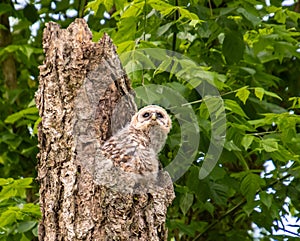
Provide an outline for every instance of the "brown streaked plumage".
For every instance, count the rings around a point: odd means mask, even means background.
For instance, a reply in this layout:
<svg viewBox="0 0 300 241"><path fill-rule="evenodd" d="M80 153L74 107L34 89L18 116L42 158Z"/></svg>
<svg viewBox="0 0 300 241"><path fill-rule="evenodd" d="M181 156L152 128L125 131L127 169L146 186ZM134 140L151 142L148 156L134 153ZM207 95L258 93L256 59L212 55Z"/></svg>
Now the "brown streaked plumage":
<svg viewBox="0 0 300 241"><path fill-rule="evenodd" d="M141 109L133 116L129 125L128 125L106 141L101 148L103 155L112 160L115 167L119 167L126 172L130 172L143 175L153 173L157 173L159 168L159 163L157 155L161 150L165 143L168 134L171 128L171 120L168 114L162 107L155 105L150 105Z"/></svg>

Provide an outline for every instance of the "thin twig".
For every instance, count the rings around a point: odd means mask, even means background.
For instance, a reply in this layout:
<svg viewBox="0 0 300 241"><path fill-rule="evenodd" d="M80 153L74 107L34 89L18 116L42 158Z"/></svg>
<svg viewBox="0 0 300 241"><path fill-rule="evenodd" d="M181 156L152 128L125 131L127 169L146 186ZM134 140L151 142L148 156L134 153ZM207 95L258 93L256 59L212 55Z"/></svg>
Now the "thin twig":
<svg viewBox="0 0 300 241"><path fill-rule="evenodd" d="M292 232L292 231L287 230L284 228L282 228L278 227L278 229L282 230L287 233L291 234L295 236L300 237L300 234Z"/></svg>
<svg viewBox="0 0 300 241"><path fill-rule="evenodd" d="M211 17L213 17L213 13L211 1L209 0L208 1L208 2L210 10Z"/></svg>

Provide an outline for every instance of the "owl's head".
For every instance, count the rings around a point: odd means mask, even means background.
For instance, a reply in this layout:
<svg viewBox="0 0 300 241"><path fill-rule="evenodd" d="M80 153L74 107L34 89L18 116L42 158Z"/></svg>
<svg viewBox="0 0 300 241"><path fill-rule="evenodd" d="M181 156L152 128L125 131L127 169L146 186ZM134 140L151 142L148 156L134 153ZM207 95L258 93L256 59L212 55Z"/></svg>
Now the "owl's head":
<svg viewBox="0 0 300 241"><path fill-rule="evenodd" d="M146 130L152 127L153 126L158 127L164 132L167 134L170 130L172 126L172 123L170 118L166 110L159 106L155 105L149 105L141 109L132 117L131 124L135 129L143 130L145 129Z"/></svg>

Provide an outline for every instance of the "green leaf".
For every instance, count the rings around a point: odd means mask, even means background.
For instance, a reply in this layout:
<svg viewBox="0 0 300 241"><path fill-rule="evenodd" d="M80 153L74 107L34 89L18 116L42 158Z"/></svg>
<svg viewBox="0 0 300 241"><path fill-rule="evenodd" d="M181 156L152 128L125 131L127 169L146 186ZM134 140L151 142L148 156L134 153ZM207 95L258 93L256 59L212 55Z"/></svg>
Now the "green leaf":
<svg viewBox="0 0 300 241"><path fill-rule="evenodd" d="M237 102L233 100L227 99L224 100L225 108L225 109L231 111L236 114L240 116L248 118L247 117L247 116L243 110Z"/></svg>
<svg viewBox="0 0 300 241"><path fill-rule="evenodd" d="M244 53L245 48L245 44L243 39L243 35L240 32L236 31L230 31L225 34L224 42L223 40L222 52L225 57L226 61L230 64L238 63L242 58Z"/></svg>
<svg viewBox="0 0 300 241"><path fill-rule="evenodd" d="M168 23L159 27L157 30L157 35L158 37L163 35L163 34L169 30L174 23L173 22L169 22L171 23Z"/></svg>
<svg viewBox="0 0 300 241"><path fill-rule="evenodd" d="M297 23L297 22L300 17L298 12L291 11L287 10L286 12L289 17L296 23Z"/></svg>
<svg viewBox="0 0 300 241"><path fill-rule="evenodd" d="M198 23L202 23L201 22L196 14L193 13L189 11L188 10L181 7L179 7L179 11L182 18L186 18L193 21L197 21Z"/></svg>
<svg viewBox="0 0 300 241"><path fill-rule="evenodd" d="M291 97L290 96L289 101L293 101L293 103L291 107L292 109L296 108L300 108L300 97Z"/></svg>
<svg viewBox="0 0 300 241"><path fill-rule="evenodd" d="M194 200L194 195L189 193L184 193L182 197L181 196L180 204L180 208L183 214L186 215L186 214L192 205Z"/></svg>
<svg viewBox="0 0 300 241"><path fill-rule="evenodd" d="M282 9L281 7L275 14L275 15L274 19L280 23L285 24L286 22L286 17L287 17L285 13Z"/></svg>
<svg viewBox="0 0 300 241"><path fill-rule="evenodd" d="M265 191L261 191L263 192L259 192L261 193L259 194L261 202L269 209L271 207L273 198L272 199L272 195L265 192Z"/></svg>
<svg viewBox="0 0 300 241"><path fill-rule="evenodd" d="M259 17L254 15L249 11L247 11L247 10L243 8L239 8L238 7L237 12L241 14L248 20L254 25L252 26L257 26L262 21L260 17L259 19Z"/></svg>
<svg viewBox="0 0 300 241"><path fill-rule="evenodd" d="M110 11L113 6L113 2L109 0L95 0L90 2L89 2L86 7L87 9L91 9L95 12L97 13L99 8L101 5L102 4L104 5L106 10L109 11Z"/></svg>
<svg viewBox="0 0 300 241"><path fill-rule="evenodd" d="M270 152L270 155L272 159L277 161L278 160L284 163L285 163L289 160L294 160L299 162L299 155L292 153L288 150L282 146L280 144L278 147L278 150L273 152Z"/></svg>
<svg viewBox="0 0 300 241"><path fill-rule="evenodd" d="M40 117L35 121L33 129L33 134L35 134L35 136L38 132L38 127L42 119Z"/></svg>
<svg viewBox="0 0 300 241"><path fill-rule="evenodd" d="M255 194L259 191L261 186L264 184L264 180L260 178L260 176L256 174L249 172L243 179L241 183L240 189L242 193L246 198L248 202L254 201Z"/></svg>
<svg viewBox="0 0 300 241"><path fill-rule="evenodd" d="M0 202L7 199L18 196L19 197L25 198L26 196L26 190L27 188L31 188L31 185L33 178L23 178L15 180L7 179L2 179L1 182L3 183L2 188L2 189L0 192ZM5 180L7 180L7 183L5 183Z"/></svg>
<svg viewBox="0 0 300 241"><path fill-rule="evenodd" d="M0 6L0 16L11 11L12 9L13 11L12 6L12 5L7 3L1 3Z"/></svg>
<svg viewBox="0 0 300 241"><path fill-rule="evenodd" d="M37 153L37 147L35 146L33 146L28 148L22 149L21 154L27 157L29 157L33 154Z"/></svg>
<svg viewBox="0 0 300 241"><path fill-rule="evenodd" d="M86 9L90 9L94 11L95 12L97 12L99 7L100 7L100 2L103 0L93 0L95 1L91 1L86 5Z"/></svg>
<svg viewBox="0 0 300 241"><path fill-rule="evenodd" d="M263 139L262 142L262 146L266 152L273 152L278 150L278 141L277 139L269 138L267 139Z"/></svg>
<svg viewBox="0 0 300 241"><path fill-rule="evenodd" d="M215 209L214 205L209 202L205 202L207 203L204 203L202 207L203 207L203 209L209 212L212 217L214 217L214 213Z"/></svg>
<svg viewBox="0 0 300 241"><path fill-rule="evenodd" d="M254 136L250 135L245 135L242 139L241 143L242 145L245 149L245 150L249 150L248 149L252 143L254 139Z"/></svg>
<svg viewBox="0 0 300 241"><path fill-rule="evenodd" d="M38 109L35 107L32 107L25 109L13 114L8 116L5 120L5 123L13 124L19 120L23 118L31 118L30 115L34 115L35 116L34 119L37 120L38 118Z"/></svg>
<svg viewBox="0 0 300 241"><path fill-rule="evenodd" d="M204 102L205 103L201 103L199 111L200 113L200 118L207 120L209 117L209 113L206 103Z"/></svg>
<svg viewBox="0 0 300 241"><path fill-rule="evenodd" d="M26 59L30 59L30 58L34 52L34 48L30 47L32 46L26 45L24 45L20 47L20 51L28 58Z"/></svg>
<svg viewBox="0 0 300 241"><path fill-rule="evenodd" d="M126 49L126 51L133 50L137 43L137 42L134 38L134 37L136 33L136 18L135 16L131 16L131 17L124 18L117 24L118 28L118 30L116 33L115 38L115 42L117 45L118 49L118 53L121 53L120 49L122 45L129 46L134 46Z"/></svg>
<svg viewBox="0 0 300 241"><path fill-rule="evenodd" d="M229 189L227 185L211 182L210 181L209 186L212 199L216 202L216 204L223 206L226 205L227 200L228 196L228 191Z"/></svg>
<svg viewBox="0 0 300 241"><path fill-rule="evenodd" d="M155 9L159 12L164 16L167 16L175 12L178 8L178 7L173 6L164 1L148 0L147 3L151 5L151 7Z"/></svg>
<svg viewBox="0 0 300 241"><path fill-rule="evenodd" d="M37 222L35 221L24 221L26 222L22 222L18 223L17 231L20 233L23 233L28 231L34 228L37 224Z"/></svg>
<svg viewBox="0 0 300 241"><path fill-rule="evenodd" d="M0 143L2 142L7 144L11 148L14 150L15 150L19 147L23 140L22 137L19 136L11 133L7 133L0 136Z"/></svg>
<svg viewBox="0 0 300 241"><path fill-rule="evenodd" d="M196 231L200 232L204 230L208 223L206 222L202 222L196 221L198 222L193 221L190 223L188 225L183 222L183 220L170 220L170 226L173 228L180 230L181 233L189 235L190 237L194 237Z"/></svg>
<svg viewBox="0 0 300 241"><path fill-rule="evenodd" d="M248 173L247 171L241 171L243 172L232 173L230 176L232 177L240 180L244 178Z"/></svg>
<svg viewBox="0 0 300 241"><path fill-rule="evenodd" d="M213 0L214 4L218 7L224 2L221 0Z"/></svg>
<svg viewBox="0 0 300 241"><path fill-rule="evenodd" d="M231 141L226 141L224 145L224 148L228 150L229 151L241 151L241 149L235 144L233 140L229 140Z"/></svg>
<svg viewBox="0 0 300 241"><path fill-rule="evenodd" d="M5 179L6 178L0 178L0 186L4 186L12 183L13 181L14 183L14 179L13 178L9 178Z"/></svg>
<svg viewBox="0 0 300 241"><path fill-rule="evenodd" d="M244 87L239 89L236 94L235 96L237 97L245 104L250 94L250 92L247 88L249 87L247 86Z"/></svg>
<svg viewBox="0 0 300 241"><path fill-rule="evenodd" d="M135 59L133 59L128 62L127 63L124 67L125 70L128 75L137 74L134 72L139 72L143 69L143 65L137 60Z"/></svg>
<svg viewBox="0 0 300 241"><path fill-rule="evenodd" d="M32 230L33 235L36 237L38 237L38 232L39 234L38 229L39 225L36 225Z"/></svg>
<svg viewBox="0 0 300 241"><path fill-rule="evenodd" d="M5 185L5 187L3 187L0 193L0 203L4 200L6 200L12 197L15 197L17 194L17 190L9 187L8 189Z"/></svg>
<svg viewBox="0 0 300 241"><path fill-rule="evenodd" d="M250 200L245 204L247 205L244 205L242 209L243 209L243 211L248 215L246 216L250 217L250 214L253 213L253 212L258 205L258 202L256 201Z"/></svg>
<svg viewBox="0 0 300 241"><path fill-rule="evenodd" d="M199 176L200 168L196 166L191 166L191 167L189 170L188 176L186 184L190 191L194 193L198 199L204 202L210 197L209 185L207 180L199 180Z"/></svg>
<svg viewBox="0 0 300 241"><path fill-rule="evenodd" d="M135 0L128 5L130 6L126 8L124 12L121 16L121 18L136 17L140 15L143 11L144 5L145 5L145 1L141 0ZM108 0L106 1L112 4L112 1Z"/></svg>
<svg viewBox="0 0 300 241"><path fill-rule="evenodd" d="M4 227L8 225L10 225L17 221L18 215L16 211L10 209L5 211L0 214L0 227Z"/></svg>
<svg viewBox="0 0 300 241"><path fill-rule="evenodd" d="M215 116L216 119L218 119L221 114L222 116L222 112L226 113L225 112L224 103L222 98L218 96L205 96L204 101L205 104L211 116Z"/></svg>
<svg viewBox="0 0 300 241"><path fill-rule="evenodd" d="M241 70L243 70L253 76L257 73L256 69L247 67L240 67Z"/></svg>
<svg viewBox="0 0 300 241"><path fill-rule="evenodd" d="M0 30L7 30L7 27L5 25L1 24L0 25Z"/></svg>
<svg viewBox="0 0 300 241"><path fill-rule="evenodd" d="M171 68L173 62L172 58L166 58L166 59L162 61L162 62L157 68L154 73L154 75L156 75L160 73L165 72L165 71L170 72L170 68Z"/></svg>
<svg viewBox="0 0 300 241"><path fill-rule="evenodd" d="M278 95L275 93L268 91L264 90L264 94L278 99L281 100L283 99Z"/></svg>
<svg viewBox="0 0 300 241"><path fill-rule="evenodd" d="M124 52L132 50L136 46L136 42L135 41L131 41L132 40L128 41L125 41L119 44L117 44L117 49L119 54Z"/></svg>
<svg viewBox="0 0 300 241"><path fill-rule="evenodd" d="M31 203L25 203L21 209L21 211L27 215L29 214L37 218L40 218L41 217L41 213L39 205L38 205Z"/></svg>
<svg viewBox="0 0 300 241"><path fill-rule="evenodd" d="M22 237L18 240L21 241L32 241L32 239L27 237L24 233L22 233Z"/></svg>
<svg viewBox="0 0 300 241"><path fill-rule="evenodd" d="M249 97L249 101L253 102L253 104L257 104L257 107L262 108L264 112L278 113L286 113L287 111L287 110L276 104L270 103L264 100L261 101L256 98Z"/></svg>
<svg viewBox="0 0 300 241"><path fill-rule="evenodd" d="M254 89L255 96L261 101L263 98L265 91L263 88L258 87Z"/></svg>
<svg viewBox="0 0 300 241"><path fill-rule="evenodd" d="M15 180L14 185L13 183L12 187L21 188L30 188L31 186L30 184L32 183L33 179L32 177L27 177L29 178L22 178Z"/></svg>

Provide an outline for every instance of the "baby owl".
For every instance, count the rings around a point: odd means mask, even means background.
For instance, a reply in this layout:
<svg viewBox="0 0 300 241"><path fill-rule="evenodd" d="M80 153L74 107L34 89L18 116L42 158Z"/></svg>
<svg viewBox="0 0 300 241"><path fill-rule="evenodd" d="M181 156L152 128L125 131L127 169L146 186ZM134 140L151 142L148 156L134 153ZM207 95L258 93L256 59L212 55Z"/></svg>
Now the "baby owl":
<svg viewBox="0 0 300 241"><path fill-rule="evenodd" d="M149 105L139 110L132 118L129 124L106 141L101 148L102 153L105 157L110 159L115 167L118 167L124 171L142 175L153 174L157 173L159 169L159 163L157 155L160 152L164 145L168 134L171 128L171 119L165 110L159 106L155 105Z"/></svg>

